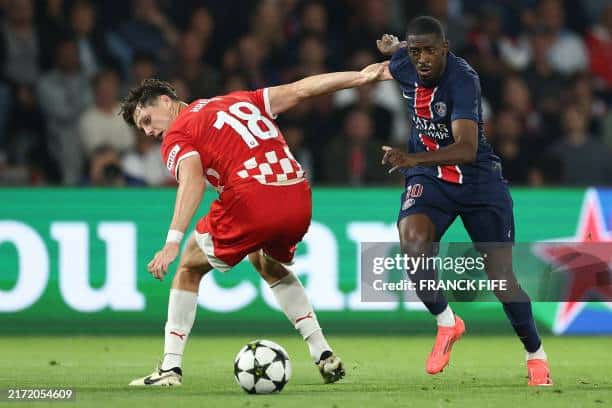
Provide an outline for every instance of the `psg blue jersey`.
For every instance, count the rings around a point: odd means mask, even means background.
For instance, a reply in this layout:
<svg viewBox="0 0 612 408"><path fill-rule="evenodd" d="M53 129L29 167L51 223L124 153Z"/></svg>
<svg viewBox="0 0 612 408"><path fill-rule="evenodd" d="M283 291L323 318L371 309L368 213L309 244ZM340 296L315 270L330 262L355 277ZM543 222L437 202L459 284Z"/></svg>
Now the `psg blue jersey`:
<svg viewBox="0 0 612 408"><path fill-rule="evenodd" d="M411 128L408 143L408 151L413 152L435 151L454 143L451 122L458 119L470 119L478 123L478 146L476 160L469 164L442 166L421 166L402 170L406 178L414 175L426 175L457 184L486 182L495 179L502 179L500 159L494 153L484 134L483 128L480 84L478 75L472 67L463 59L448 53L445 71L436 84L429 87L425 86L418 77L416 70L409 58L406 49L402 48L392 55L389 67L391 74L399 84L404 98L407 103L408 113L411 119Z"/></svg>

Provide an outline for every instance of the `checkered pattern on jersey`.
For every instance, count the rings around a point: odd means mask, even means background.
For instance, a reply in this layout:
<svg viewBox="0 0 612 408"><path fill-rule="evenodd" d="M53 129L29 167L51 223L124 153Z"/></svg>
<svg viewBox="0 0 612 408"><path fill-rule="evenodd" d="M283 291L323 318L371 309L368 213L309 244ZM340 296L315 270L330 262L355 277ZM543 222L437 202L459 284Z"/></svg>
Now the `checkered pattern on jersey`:
<svg viewBox="0 0 612 408"><path fill-rule="evenodd" d="M299 164L295 159L288 147L284 147L282 152L272 150L265 153L264 157L265 161L258 163L257 158L253 157L244 162L244 168L237 173L239 177L244 179L252 177L262 184L270 184L281 183L293 180L304 178L304 172Z"/></svg>

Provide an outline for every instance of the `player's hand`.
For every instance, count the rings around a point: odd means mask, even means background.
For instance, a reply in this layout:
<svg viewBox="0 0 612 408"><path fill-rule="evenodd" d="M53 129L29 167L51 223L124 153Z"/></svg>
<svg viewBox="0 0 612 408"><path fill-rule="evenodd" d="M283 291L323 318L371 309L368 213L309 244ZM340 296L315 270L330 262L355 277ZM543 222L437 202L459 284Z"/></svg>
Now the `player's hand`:
<svg viewBox="0 0 612 408"><path fill-rule="evenodd" d="M388 34L384 34L380 39L376 41L377 47L380 52L384 55L391 55L399 49L408 46L406 41L400 41L396 36Z"/></svg>
<svg viewBox="0 0 612 408"><path fill-rule="evenodd" d="M371 64L367 66L360 71L363 80L363 84L379 81L383 81L393 79L388 69L389 61L385 61L383 62Z"/></svg>
<svg viewBox="0 0 612 408"><path fill-rule="evenodd" d="M168 242L161 250L156 253L154 257L149 263L147 267L150 273L157 279L162 280L168 270L168 266L176 259L179 253L179 243Z"/></svg>
<svg viewBox="0 0 612 408"><path fill-rule="evenodd" d="M417 166L418 164L414 158L408 153L400 149L394 148L387 146L382 146L382 150L385 152L382 161L382 165L389 164L393 167L387 172L391 173L399 168L409 168Z"/></svg>

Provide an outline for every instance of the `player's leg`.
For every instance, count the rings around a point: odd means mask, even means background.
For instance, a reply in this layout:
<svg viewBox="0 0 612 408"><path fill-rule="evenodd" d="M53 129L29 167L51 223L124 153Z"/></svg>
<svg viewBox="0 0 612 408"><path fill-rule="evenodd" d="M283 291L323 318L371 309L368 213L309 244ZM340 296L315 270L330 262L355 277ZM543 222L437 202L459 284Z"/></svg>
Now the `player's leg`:
<svg viewBox="0 0 612 408"><path fill-rule="evenodd" d="M512 268L512 247L495 247L486 250L485 267L489 279L498 280L505 280L507 284L507 290L494 292L502 303L504 310L515 332L525 347L529 378L529 385L552 385L546 354L543 347L541 339L538 333L532 311L531 301L528 295L519 285Z"/></svg>
<svg viewBox="0 0 612 408"><path fill-rule="evenodd" d="M168 317L165 327L165 336L164 357L161 368L167 370L176 367L181 367L184 348L195 320L198 292L202 277L212 269L207 257L197 244L194 233L189 239L185 249L181 256L179 264L172 282L169 299L168 310Z"/></svg>
<svg viewBox="0 0 612 408"><path fill-rule="evenodd" d="M486 252L485 267L488 278L494 280L505 280L507 284L507 290L494 292L497 297L503 305L504 310L515 332L526 349L530 380L529 385L548 385L552 384L546 356L534 320L530 298L517 281L513 268L512 250L515 229L513 213L513 203L506 185L500 182L494 182L478 187L472 187L478 191L470 191L470 199L474 201L465 207L461 215L462 220L473 242L477 244L479 251Z"/></svg>
<svg viewBox="0 0 612 408"><path fill-rule="evenodd" d="M435 244L454 220L454 204L448 200L446 194L441 190L445 187L437 182L428 181L424 178L412 178L407 181L406 190L402 196L402 208L400 212L398 225L401 249L403 253L411 257L419 258L423 256L428 257L436 255ZM436 280L436 270L423 265L419 269L412 271L407 271L409 278L416 283L417 295L427 308L436 318L438 326L436 340L426 363L426 371L431 374L440 373L449 362L453 343L459 339L465 330L464 322L454 314L442 292L438 290L422 289L418 282Z"/></svg>
<svg viewBox="0 0 612 408"><path fill-rule="evenodd" d="M420 213L415 213L407 216L401 219L398 224L400 240L400 246L402 253L415 258L434 256L434 240L436 236L436 227L428 214ZM439 325L446 326L450 326L454 325L454 319L451 312L450 316L445 312L448 307L448 303L441 291L434 291L420 288L419 282L423 280L436 280L436 270L423 267L413 271L407 271L409 278L416 283L416 293L419 298L424 304L431 314L437 317Z"/></svg>
<svg viewBox="0 0 612 408"><path fill-rule="evenodd" d="M155 372L148 376L132 381L129 385L136 386L167 386L180 385L182 381L182 358L187 340L195 320L197 305L197 295L201 279L212 267L203 251L197 245L194 234L189 239L180 259L176 273L173 279L169 297L168 310L168 317L165 326L164 356L161 364Z"/></svg>
<svg viewBox="0 0 612 408"><path fill-rule="evenodd" d="M335 382L344 376L344 370L340 359L334 354L323 333L303 286L297 277L281 263L264 254L263 250L249 254L249 259L257 271L268 284L281 308L287 317L307 343L311 357L318 366L326 383Z"/></svg>

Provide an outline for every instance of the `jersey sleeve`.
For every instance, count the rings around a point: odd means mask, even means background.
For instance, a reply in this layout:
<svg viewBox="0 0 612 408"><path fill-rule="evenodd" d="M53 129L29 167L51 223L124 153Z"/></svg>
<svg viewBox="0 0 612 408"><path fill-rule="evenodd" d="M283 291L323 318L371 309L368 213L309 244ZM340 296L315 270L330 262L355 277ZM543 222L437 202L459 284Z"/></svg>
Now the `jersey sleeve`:
<svg viewBox="0 0 612 408"><path fill-rule="evenodd" d="M253 91L244 92L246 98L257 107L263 113L268 117L272 119L276 119L278 115L272 114L269 93L269 88L261 88Z"/></svg>
<svg viewBox="0 0 612 408"><path fill-rule="evenodd" d="M198 151L194 148L193 144L188 135L176 131L165 136L161 149L162 158L168 170L175 178L178 182L178 169L181 161L188 157L199 155Z"/></svg>
<svg viewBox="0 0 612 408"><path fill-rule="evenodd" d="M410 68L411 63L407 55L405 48L401 48L392 55L389 66L389 71L395 80L402 85L408 85Z"/></svg>
<svg viewBox="0 0 612 408"><path fill-rule="evenodd" d="M479 108L481 96L481 90L478 76L466 72L459 75L452 82L453 86L451 90L452 103L451 121L459 119L468 119L479 122Z"/></svg>

